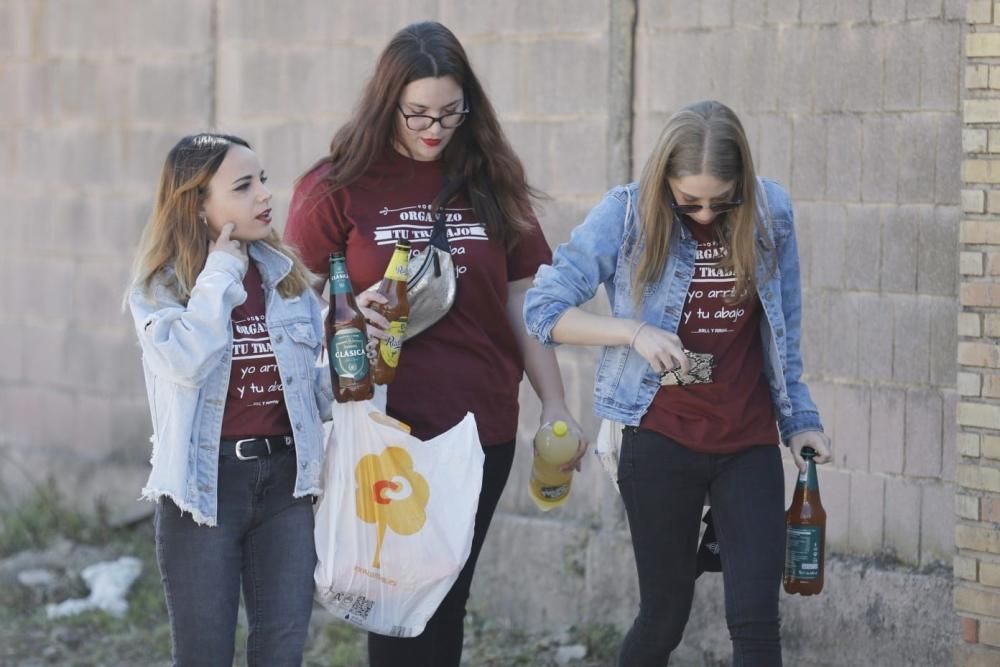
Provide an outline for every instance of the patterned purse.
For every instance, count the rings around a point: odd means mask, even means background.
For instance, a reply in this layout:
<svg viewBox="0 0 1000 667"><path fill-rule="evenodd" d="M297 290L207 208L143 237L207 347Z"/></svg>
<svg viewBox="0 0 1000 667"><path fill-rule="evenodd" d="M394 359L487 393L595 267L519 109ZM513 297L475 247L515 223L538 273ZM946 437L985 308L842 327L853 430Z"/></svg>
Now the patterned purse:
<svg viewBox="0 0 1000 667"><path fill-rule="evenodd" d="M684 386L692 384L706 384L712 382L712 371L714 367L714 354L692 352L685 349L684 352L688 359L689 365L688 373L682 373L679 367L663 371L660 376L660 385L665 386Z"/></svg>

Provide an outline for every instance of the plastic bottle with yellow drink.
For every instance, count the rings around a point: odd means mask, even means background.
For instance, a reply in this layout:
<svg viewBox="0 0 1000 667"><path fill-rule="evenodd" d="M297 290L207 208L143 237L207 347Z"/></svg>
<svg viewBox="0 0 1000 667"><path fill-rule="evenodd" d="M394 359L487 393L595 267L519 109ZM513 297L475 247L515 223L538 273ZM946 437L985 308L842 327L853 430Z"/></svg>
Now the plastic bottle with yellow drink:
<svg viewBox="0 0 1000 667"><path fill-rule="evenodd" d="M383 278L376 291L387 299L386 303L373 302L369 307L385 317L389 322L385 338L380 340L378 352L372 366L372 376L375 384L385 385L392 381L399 361L402 345L405 339L409 308L407 297L407 269L410 246L408 241L398 241Z"/></svg>
<svg viewBox="0 0 1000 667"><path fill-rule="evenodd" d="M563 472L560 468L572 460L578 451L579 439L571 431L565 421L558 420L543 425L535 435L533 464L529 484L529 493L536 506L542 511L548 511L566 503L571 489L573 470Z"/></svg>

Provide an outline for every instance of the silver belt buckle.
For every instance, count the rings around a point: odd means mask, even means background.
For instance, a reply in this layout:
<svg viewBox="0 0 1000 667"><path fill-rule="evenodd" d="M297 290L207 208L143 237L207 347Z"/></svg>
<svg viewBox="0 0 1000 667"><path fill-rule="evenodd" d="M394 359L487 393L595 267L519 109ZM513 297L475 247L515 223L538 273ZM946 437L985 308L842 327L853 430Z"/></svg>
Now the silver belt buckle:
<svg viewBox="0 0 1000 667"><path fill-rule="evenodd" d="M242 461L253 460L260 458L256 455L248 456L244 456L241 451L241 444L254 441L256 438L239 439L235 444L234 450L237 458ZM268 444L268 449L270 449L269 442Z"/></svg>

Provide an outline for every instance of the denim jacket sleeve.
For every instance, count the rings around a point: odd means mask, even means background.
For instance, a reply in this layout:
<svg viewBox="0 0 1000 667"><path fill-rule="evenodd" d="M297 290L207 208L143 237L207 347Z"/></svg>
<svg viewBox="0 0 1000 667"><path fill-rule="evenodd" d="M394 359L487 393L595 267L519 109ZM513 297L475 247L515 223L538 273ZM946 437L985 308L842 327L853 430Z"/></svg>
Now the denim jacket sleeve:
<svg viewBox="0 0 1000 667"><path fill-rule="evenodd" d="M802 317L802 300L800 280L800 266L794 224L794 216L788 195L775 183L767 182L768 190L778 190L780 196L776 197L779 211L774 211L775 241L780 279L781 301L785 325L785 352L784 379L792 411L790 415L783 415L778 411L779 428L783 442L787 443L793 435L807 431L823 431L819 413L810 395L807 385L802 381L803 365L800 348Z"/></svg>
<svg viewBox="0 0 1000 667"><path fill-rule="evenodd" d="M315 398L321 419L326 422L332 419L332 403L334 399L331 376L329 370L328 356L326 361L316 366L314 370L314 380L313 385ZM319 340L324 340L325 330L322 314L322 303L310 287L307 289L309 302L311 320L315 331Z"/></svg>
<svg viewBox="0 0 1000 667"><path fill-rule="evenodd" d="M561 245L554 252L552 265L542 265L535 276L533 287L525 294L524 317L528 333L549 348L557 344L552 338L552 330L565 311L591 300L602 283L608 285L614 276L623 234L627 195L624 187L617 187L606 194L600 203L590 211L584 222L574 229L568 242Z"/></svg>
<svg viewBox="0 0 1000 667"><path fill-rule="evenodd" d="M147 296L141 286L134 287L129 296L128 302L144 358L153 373L178 384L191 387L200 387L218 363L230 342L232 309L247 299L242 283L244 268L239 259L224 252L211 252L196 281L187 304L182 304L162 282L153 281L152 295Z"/></svg>

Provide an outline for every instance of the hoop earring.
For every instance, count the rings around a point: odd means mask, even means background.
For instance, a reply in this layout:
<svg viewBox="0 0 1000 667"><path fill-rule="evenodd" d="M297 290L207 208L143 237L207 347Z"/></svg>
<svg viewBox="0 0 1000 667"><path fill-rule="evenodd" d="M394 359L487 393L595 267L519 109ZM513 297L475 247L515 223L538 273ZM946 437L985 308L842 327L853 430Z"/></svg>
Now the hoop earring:
<svg viewBox="0 0 1000 667"><path fill-rule="evenodd" d="M207 226L208 224L207 218L208 217L203 214L199 214L199 221L203 224Z"/></svg>

